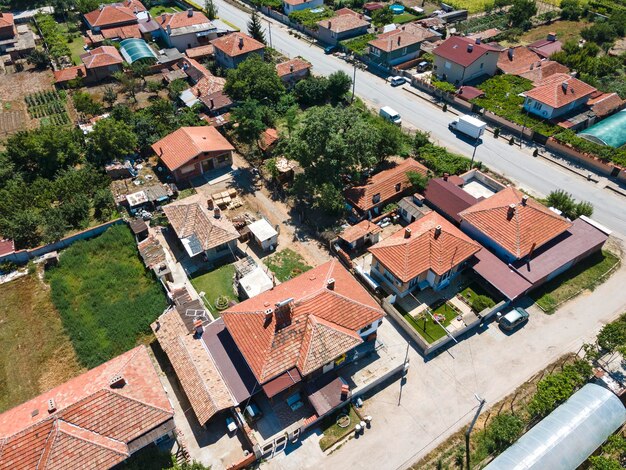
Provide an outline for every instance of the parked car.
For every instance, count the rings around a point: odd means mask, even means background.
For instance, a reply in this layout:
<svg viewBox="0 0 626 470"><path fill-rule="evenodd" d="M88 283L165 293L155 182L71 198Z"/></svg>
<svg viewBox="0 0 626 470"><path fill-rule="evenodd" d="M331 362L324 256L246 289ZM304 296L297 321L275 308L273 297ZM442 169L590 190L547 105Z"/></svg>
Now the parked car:
<svg viewBox="0 0 626 470"><path fill-rule="evenodd" d="M529 315L527 311L521 307L517 307L506 314L502 316L499 312L497 315L497 319L499 323L501 328L508 331L512 330L529 319Z"/></svg>
<svg viewBox="0 0 626 470"><path fill-rule="evenodd" d="M402 76L393 76L395 77L391 77L390 82L391 86L399 86L405 83L406 83L406 78Z"/></svg>
<svg viewBox="0 0 626 470"><path fill-rule="evenodd" d="M399 126L400 126L402 122L400 114L389 106L384 107L380 108L379 115L385 119Z"/></svg>
<svg viewBox="0 0 626 470"><path fill-rule="evenodd" d="M337 50L337 46L335 45L329 45L324 48L324 53L328 55L333 53Z"/></svg>
<svg viewBox="0 0 626 470"><path fill-rule="evenodd" d="M417 66L416 68L418 72L424 72L430 68L430 63L426 61L421 61Z"/></svg>

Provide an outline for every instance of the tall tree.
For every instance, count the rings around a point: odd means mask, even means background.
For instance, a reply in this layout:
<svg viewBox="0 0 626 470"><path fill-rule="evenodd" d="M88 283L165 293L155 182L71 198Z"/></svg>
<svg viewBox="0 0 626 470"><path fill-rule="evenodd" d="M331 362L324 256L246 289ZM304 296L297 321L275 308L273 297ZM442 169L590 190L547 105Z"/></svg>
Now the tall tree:
<svg viewBox="0 0 626 470"><path fill-rule="evenodd" d="M121 159L136 151L138 144L137 136L129 125L123 122L110 118L98 120L94 126L93 131L89 136L89 155L98 165L112 160Z"/></svg>
<svg viewBox="0 0 626 470"><path fill-rule="evenodd" d="M508 12L508 18L510 26L520 28L527 30L532 27L531 18L536 15L537 11L536 1L532 0L515 0L510 8Z"/></svg>
<svg viewBox="0 0 626 470"><path fill-rule="evenodd" d="M250 20L248 23L248 32L251 37L256 40L264 44L266 43L265 36L261 22L260 18L257 11L253 10Z"/></svg>
<svg viewBox="0 0 626 470"><path fill-rule="evenodd" d="M104 88L103 99L103 100L107 104L110 109L116 101L117 99L117 92L113 86L108 85Z"/></svg>
<svg viewBox="0 0 626 470"><path fill-rule="evenodd" d="M257 54L253 54L244 61L235 69L228 72L224 88L224 92L230 96L233 100L239 101L243 101L247 99L254 99L263 104L276 104L286 91L283 82L278 76L274 65L266 62Z"/></svg>
<svg viewBox="0 0 626 470"><path fill-rule="evenodd" d="M215 20L217 17L218 9L219 8L215 5L214 0L205 0L204 9L207 16L209 20Z"/></svg>
<svg viewBox="0 0 626 470"><path fill-rule="evenodd" d="M244 102L240 105L233 109L232 116L237 124L236 132L239 138L245 142L252 142L257 140L262 132L267 126L265 121L266 107L260 105L258 101L251 99Z"/></svg>
<svg viewBox="0 0 626 470"><path fill-rule="evenodd" d="M352 84L352 80L345 72L341 71L337 71L328 76L328 86L327 91L330 96L332 102L336 103L343 98L350 89Z"/></svg>

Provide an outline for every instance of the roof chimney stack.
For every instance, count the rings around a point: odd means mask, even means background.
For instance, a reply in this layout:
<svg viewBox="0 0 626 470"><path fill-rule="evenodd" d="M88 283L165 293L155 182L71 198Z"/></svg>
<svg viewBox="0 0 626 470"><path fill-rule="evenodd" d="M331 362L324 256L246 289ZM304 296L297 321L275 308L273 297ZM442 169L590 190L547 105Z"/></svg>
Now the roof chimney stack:
<svg viewBox="0 0 626 470"><path fill-rule="evenodd" d="M514 56L514 49L513 47L509 47L507 55L508 55L509 60L513 60Z"/></svg>
<svg viewBox="0 0 626 470"><path fill-rule="evenodd" d="M443 180L446 181L447 181L449 177L449 172L448 174L447 172L443 174Z"/></svg>
<svg viewBox="0 0 626 470"><path fill-rule="evenodd" d="M442 229L441 225L437 225L435 228L435 231L434 236L436 240L441 234Z"/></svg>
<svg viewBox="0 0 626 470"><path fill-rule="evenodd" d="M329 278L327 281L327 288L330 290L334 290L335 286L335 279L333 278Z"/></svg>
<svg viewBox="0 0 626 470"><path fill-rule="evenodd" d="M201 336L203 332L203 329L202 320L198 319L194 321L193 325L197 336Z"/></svg>
<svg viewBox="0 0 626 470"><path fill-rule="evenodd" d="M187 15L188 17L192 17L193 15L193 9L191 8L190 7L187 11Z"/></svg>
<svg viewBox="0 0 626 470"><path fill-rule="evenodd" d="M512 219L515 213L516 204L510 204L508 208L507 215L507 219L510 220Z"/></svg>
<svg viewBox="0 0 626 470"><path fill-rule="evenodd" d="M214 99L212 98L210 98L210 109L213 109L215 107L214 103Z"/></svg>
<svg viewBox="0 0 626 470"><path fill-rule="evenodd" d="M214 218L219 219L221 216L221 211L219 207L215 207L214 210Z"/></svg>
<svg viewBox="0 0 626 470"><path fill-rule="evenodd" d="M402 37L398 36L397 41L397 45L399 46L401 42L401 38Z"/></svg>
<svg viewBox="0 0 626 470"><path fill-rule="evenodd" d="M472 53L473 49L473 44L468 44L467 47L467 51L468 53Z"/></svg>
<svg viewBox="0 0 626 470"><path fill-rule="evenodd" d="M50 398L47 403L48 405L48 413L53 413L57 410L54 398Z"/></svg>
<svg viewBox="0 0 626 470"><path fill-rule="evenodd" d="M121 374L117 374L110 379L109 384L110 388L121 388L126 384L126 380L125 379Z"/></svg>
<svg viewBox="0 0 626 470"><path fill-rule="evenodd" d="M292 64L290 64L290 73L293 73L294 69L294 65Z"/></svg>
<svg viewBox="0 0 626 470"><path fill-rule="evenodd" d="M522 198L522 205L525 206L526 206L529 198L528 195L523 195Z"/></svg>
<svg viewBox="0 0 626 470"><path fill-rule="evenodd" d="M410 238L411 236L412 231L411 228L407 227L406 226L404 237L406 238Z"/></svg>
<svg viewBox="0 0 626 470"><path fill-rule="evenodd" d="M475 39L475 43L479 45L481 44L481 39L482 38L478 37Z"/></svg>
<svg viewBox="0 0 626 470"><path fill-rule="evenodd" d="M267 308L264 312L266 321L271 321L273 314L273 308L269 307L271 308Z"/></svg>
<svg viewBox="0 0 626 470"><path fill-rule="evenodd" d="M240 36L239 39L239 49L243 49L244 44L244 40L243 36Z"/></svg>
<svg viewBox="0 0 626 470"><path fill-rule="evenodd" d="M563 91L566 95L568 87L568 83L567 82L563 82L561 85Z"/></svg>
<svg viewBox="0 0 626 470"><path fill-rule="evenodd" d="M556 32L549 32L547 36L547 40L551 42L555 42L557 40L557 36Z"/></svg>
<svg viewBox="0 0 626 470"><path fill-rule="evenodd" d="M167 17L166 13L163 13L161 16L161 22L164 23L165 23Z"/></svg>

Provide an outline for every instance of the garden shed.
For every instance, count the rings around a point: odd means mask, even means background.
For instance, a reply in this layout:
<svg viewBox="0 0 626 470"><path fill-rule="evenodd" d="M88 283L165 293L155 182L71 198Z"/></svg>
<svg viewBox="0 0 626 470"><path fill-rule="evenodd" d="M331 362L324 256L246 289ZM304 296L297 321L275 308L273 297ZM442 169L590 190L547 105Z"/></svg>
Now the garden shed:
<svg viewBox="0 0 626 470"><path fill-rule="evenodd" d="M262 218L248 225L248 228L252 234L255 240L263 250L272 250L278 245L278 233L272 225L265 219Z"/></svg>
<svg viewBox="0 0 626 470"><path fill-rule="evenodd" d="M617 396L609 390L597 384L587 384L524 435L519 440L487 466L486 470L529 470L552 469L576 469L612 434L626 422L626 409Z"/></svg>

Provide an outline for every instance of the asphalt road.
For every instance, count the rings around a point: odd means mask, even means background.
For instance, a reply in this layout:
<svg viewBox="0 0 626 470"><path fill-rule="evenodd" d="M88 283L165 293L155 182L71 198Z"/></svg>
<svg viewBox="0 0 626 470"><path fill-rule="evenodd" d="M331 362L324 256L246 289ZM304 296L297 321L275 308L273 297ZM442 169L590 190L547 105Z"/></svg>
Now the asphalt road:
<svg viewBox="0 0 626 470"><path fill-rule="evenodd" d="M573 194L576 199L590 201L594 206L594 219L613 230L626 235L626 199L603 188L604 178L597 184L543 159L532 157L533 148L510 146L505 139L495 139L490 135L486 135L476 153L476 160L482 161L490 168L506 177L523 189L537 196L544 196L554 189L562 188ZM471 143L465 142L449 131L447 125L456 116L441 111L438 107L398 87L393 88L381 78L366 71L356 70L356 94L375 108L388 105L400 113L405 125L430 132L433 140L453 151L470 156L473 150ZM291 57L301 56L310 61L316 74L327 75L341 69L352 77L354 72L353 66L333 56L325 55L321 48L304 40L297 39L290 35L286 26L263 16L266 27L271 23L271 43L274 48ZM216 0L220 16L247 32L249 15L223 0ZM269 42L269 28L266 28L266 38Z"/></svg>

